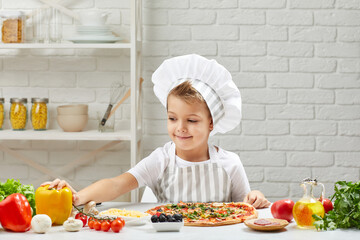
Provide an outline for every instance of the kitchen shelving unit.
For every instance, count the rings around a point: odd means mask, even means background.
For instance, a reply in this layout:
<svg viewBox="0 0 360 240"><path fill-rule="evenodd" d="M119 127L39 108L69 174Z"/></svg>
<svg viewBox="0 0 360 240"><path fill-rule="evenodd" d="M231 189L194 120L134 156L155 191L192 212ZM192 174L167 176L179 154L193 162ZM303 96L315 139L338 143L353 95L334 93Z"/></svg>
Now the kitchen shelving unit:
<svg viewBox="0 0 360 240"><path fill-rule="evenodd" d="M87 162L93 155L105 150L123 141L130 141L131 158L130 163L131 167L135 166L141 157L142 116L141 113L142 109L140 100L141 94L140 82L141 70L142 18L142 0L130 0L131 21L130 26L130 43L124 43L102 44L101 43L91 44L56 43L52 44L25 43L21 44L0 44L0 49L130 49L130 80L131 94L130 98L131 106L131 122L129 130L125 130L113 132L107 132L103 133L93 130L75 133L64 132L60 130L35 131L31 130L20 131L4 130L0 131L0 138L2 141L11 140L57 140L61 141L65 140L90 141L107 141L107 143L77 159L55 172L37 163L18 153L4 144L0 142L0 150L5 152L19 159L30 166L35 168L43 173L52 177L62 177L61 175L74 168ZM131 191L131 202L138 202L138 191Z"/></svg>

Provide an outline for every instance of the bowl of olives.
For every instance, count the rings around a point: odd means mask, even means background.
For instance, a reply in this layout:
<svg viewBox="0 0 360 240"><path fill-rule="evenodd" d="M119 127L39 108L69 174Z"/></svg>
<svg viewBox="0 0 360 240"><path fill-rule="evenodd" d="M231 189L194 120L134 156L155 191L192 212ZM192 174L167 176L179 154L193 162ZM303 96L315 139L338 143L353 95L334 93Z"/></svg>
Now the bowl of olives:
<svg viewBox="0 0 360 240"><path fill-rule="evenodd" d="M178 232L184 225L183 218L181 214L167 215L163 213L156 215L152 215L151 218L152 225L155 230L159 232L169 231Z"/></svg>

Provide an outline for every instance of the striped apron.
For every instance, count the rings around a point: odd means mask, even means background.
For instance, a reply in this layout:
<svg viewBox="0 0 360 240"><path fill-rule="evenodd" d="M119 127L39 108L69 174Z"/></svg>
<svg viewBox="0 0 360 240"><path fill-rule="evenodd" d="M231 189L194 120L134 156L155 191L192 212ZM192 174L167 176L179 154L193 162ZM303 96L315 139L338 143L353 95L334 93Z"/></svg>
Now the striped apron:
<svg viewBox="0 0 360 240"><path fill-rule="evenodd" d="M153 191L159 202L172 202L176 203L180 201L187 202L231 202L231 197L230 189L231 185L231 180L219 161L216 148L213 146L209 146L210 163L205 163L182 168L177 167L176 164L175 144L173 142L169 150L169 164L165 169L162 176L159 177L158 184Z"/></svg>

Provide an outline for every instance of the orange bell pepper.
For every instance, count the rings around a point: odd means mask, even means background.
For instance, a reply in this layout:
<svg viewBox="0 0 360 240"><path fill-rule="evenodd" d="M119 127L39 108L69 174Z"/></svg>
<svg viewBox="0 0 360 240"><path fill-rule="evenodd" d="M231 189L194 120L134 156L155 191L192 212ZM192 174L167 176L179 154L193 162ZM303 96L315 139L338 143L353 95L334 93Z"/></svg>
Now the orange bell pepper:
<svg viewBox="0 0 360 240"><path fill-rule="evenodd" d="M49 184L45 186L40 187L36 190L35 195L35 201L37 212L37 214L44 214L48 215L51 219L53 225L60 225L68 219L71 213L72 209L72 192L67 186L60 190L52 189L48 189Z"/></svg>

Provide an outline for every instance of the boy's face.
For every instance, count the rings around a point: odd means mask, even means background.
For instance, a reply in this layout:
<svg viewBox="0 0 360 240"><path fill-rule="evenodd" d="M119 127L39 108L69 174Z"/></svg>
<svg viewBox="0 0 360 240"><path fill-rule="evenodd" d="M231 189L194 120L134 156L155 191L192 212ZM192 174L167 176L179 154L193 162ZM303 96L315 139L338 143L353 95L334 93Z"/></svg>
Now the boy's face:
<svg viewBox="0 0 360 240"><path fill-rule="evenodd" d="M203 103L196 102L189 104L180 98L172 95L168 96L167 109L167 113L168 117L167 126L169 135L172 140L176 145L177 150L195 150L205 146L207 147L208 138L210 133L213 128L212 118L208 109L206 103L202 102Z"/></svg>

